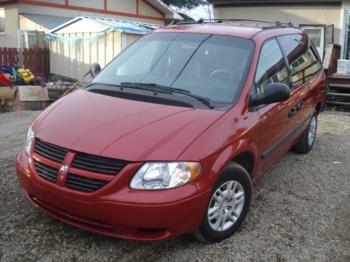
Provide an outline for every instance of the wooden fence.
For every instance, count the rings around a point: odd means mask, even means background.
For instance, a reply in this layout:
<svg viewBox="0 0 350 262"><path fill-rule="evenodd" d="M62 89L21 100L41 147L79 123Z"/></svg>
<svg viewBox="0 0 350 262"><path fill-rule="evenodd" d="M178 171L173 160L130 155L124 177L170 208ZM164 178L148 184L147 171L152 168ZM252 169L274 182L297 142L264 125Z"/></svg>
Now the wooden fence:
<svg viewBox="0 0 350 262"><path fill-rule="evenodd" d="M47 80L50 72L49 67L49 49L45 48L12 48L0 47L0 65L18 65L18 66L30 69L34 75L40 75L46 80Z"/></svg>

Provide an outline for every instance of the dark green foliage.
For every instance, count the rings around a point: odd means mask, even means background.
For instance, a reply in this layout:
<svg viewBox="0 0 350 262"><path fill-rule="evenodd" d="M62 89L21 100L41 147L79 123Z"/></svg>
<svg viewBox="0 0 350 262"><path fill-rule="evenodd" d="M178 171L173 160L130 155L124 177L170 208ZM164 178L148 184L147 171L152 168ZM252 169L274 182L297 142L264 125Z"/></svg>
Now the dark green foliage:
<svg viewBox="0 0 350 262"><path fill-rule="evenodd" d="M162 0L165 4L170 5L176 6L177 7L182 8L182 7L191 9L192 8L196 7L200 5L204 5L209 3L205 0Z"/></svg>

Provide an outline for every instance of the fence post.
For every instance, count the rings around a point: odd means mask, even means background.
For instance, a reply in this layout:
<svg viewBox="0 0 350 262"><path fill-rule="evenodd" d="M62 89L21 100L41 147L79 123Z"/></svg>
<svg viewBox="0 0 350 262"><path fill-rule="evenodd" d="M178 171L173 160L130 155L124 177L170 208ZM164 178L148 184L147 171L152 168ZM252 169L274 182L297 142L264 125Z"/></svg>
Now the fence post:
<svg viewBox="0 0 350 262"><path fill-rule="evenodd" d="M3 64L8 65L9 64L8 57L8 48L4 47L3 50L4 51L3 56L4 57Z"/></svg>
<svg viewBox="0 0 350 262"><path fill-rule="evenodd" d="M19 48L18 51L18 55L19 53L18 58L19 56L18 62L18 66L23 67L24 65L24 53L23 55L24 50L23 48Z"/></svg>

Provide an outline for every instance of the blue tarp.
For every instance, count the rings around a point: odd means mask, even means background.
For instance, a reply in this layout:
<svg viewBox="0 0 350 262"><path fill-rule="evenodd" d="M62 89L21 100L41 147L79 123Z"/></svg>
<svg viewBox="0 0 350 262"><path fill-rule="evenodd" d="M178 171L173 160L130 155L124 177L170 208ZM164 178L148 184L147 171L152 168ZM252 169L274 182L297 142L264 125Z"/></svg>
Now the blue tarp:
<svg viewBox="0 0 350 262"><path fill-rule="evenodd" d="M146 34L160 27L160 26L152 24L138 22L121 20L115 19L95 17L83 16L84 17L79 17L72 20L46 33L45 34L47 40L54 39L59 39L63 41L72 41L89 39L94 38L107 32L116 31L128 33L133 34ZM68 38L56 33L55 32L60 30L67 26L71 25L71 24L81 20L82 19L87 19L107 26L108 28L95 34L91 36L87 36Z"/></svg>

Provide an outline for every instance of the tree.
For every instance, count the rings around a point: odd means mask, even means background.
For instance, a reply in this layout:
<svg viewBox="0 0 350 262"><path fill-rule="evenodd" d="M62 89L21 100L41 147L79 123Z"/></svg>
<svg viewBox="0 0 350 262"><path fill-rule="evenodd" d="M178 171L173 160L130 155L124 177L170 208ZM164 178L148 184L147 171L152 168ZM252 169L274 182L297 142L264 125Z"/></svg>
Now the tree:
<svg viewBox="0 0 350 262"><path fill-rule="evenodd" d="M172 5L181 8L186 8L190 9L196 7L200 5L205 5L209 3L205 0L162 0L165 4L170 5Z"/></svg>

